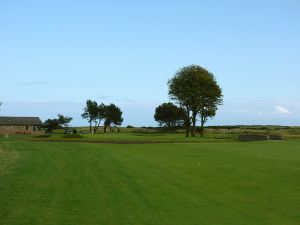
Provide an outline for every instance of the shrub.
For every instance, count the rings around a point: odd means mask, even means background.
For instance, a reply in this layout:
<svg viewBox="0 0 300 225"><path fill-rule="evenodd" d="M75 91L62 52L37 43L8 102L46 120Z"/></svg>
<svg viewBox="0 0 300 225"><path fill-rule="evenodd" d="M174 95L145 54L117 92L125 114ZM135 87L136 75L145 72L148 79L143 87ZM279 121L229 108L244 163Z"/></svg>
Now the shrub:
<svg viewBox="0 0 300 225"><path fill-rule="evenodd" d="M125 128L136 128L134 127L130 125L129 125Z"/></svg>
<svg viewBox="0 0 300 225"><path fill-rule="evenodd" d="M264 126L259 128L261 130L267 130L268 128Z"/></svg>
<svg viewBox="0 0 300 225"><path fill-rule="evenodd" d="M270 140L282 140L282 136L280 135L271 135L269 136Z"/></svg>
<svg viewBox="0 0 300 225"><path fill-rule="evenodd" d="M78 134L78 131L75 129L73 129L72 132L72 134Z"/></svg>
<svg viewBox="0 0 300 225"><path fill-rule="evenodd" d="M35 138L48 138L52 136L48 134L41 134L43 135L37 135L33 137Z"/></svg>
<svg viewBox="0 0 300 225"><path fill-rule="evenodd" d="M256 141L260 141L269 140L269 136L268 135L254 134L242 134L244 135L239 135L239 140L245 142Z"/></svg>
<svg viewBox="0 0 300 225"><path fill-rule="evenodd" d="M66 134L61 137L65 138L81 138L83 137L79 134Z"/></svg>

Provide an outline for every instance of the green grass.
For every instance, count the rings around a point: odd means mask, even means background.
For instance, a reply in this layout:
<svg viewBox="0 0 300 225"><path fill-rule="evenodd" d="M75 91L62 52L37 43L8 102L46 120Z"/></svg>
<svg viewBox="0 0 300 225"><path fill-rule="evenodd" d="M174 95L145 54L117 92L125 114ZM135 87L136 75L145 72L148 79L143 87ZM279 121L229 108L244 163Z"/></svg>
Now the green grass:
<svg viewBox="0 0 300 225"><path fill-rule="evenodd" d="M246 126L242 127L227 129L225 127L213 129L206 129L205 138L199 138L199 134L197 134L197 138L185 138L185 130L170 131L163 129L147 128L121 128L121 133L103 133L103 129L99 129L97 134L88 134L89 127L80 127L75 129L83 132L83 134L69 135L64 135L64 129L57 130L49 134L32 136L28 138L28 136L19 136L20 139L25 139L33 141L45 141L49 142L53 141L68 142L78 142L111 143L120 143L118 144L130 143L184 143L188 142L193 143L197 142L201 143L222 142L230 142L237 141L240 134L254 134L277 135L281 135L285 139L300 139L300 129L297 127L294 128L290 127L287 129L274 126L259 127L255 126Z"/></svg>
<svg viewBox="0 0 300 225"><path fill-rule="evenodd" d="M7 225L94 225L98 224L113 225L222 225L295 225L300 223L300 140L245 143L229 142L158 144L129 144L125 145L82 143L41 142L25 141L20 138L0 138L0 224Z"/></svg>
<svg viewBox="0 0 300 225"><path fill-rule="evenodd" d="M209 134L204 137L206 138L185 138L184 134L157 133L117 133L97 134L67 135L56 133L45 137L40 135L36 136L28 137L26 136L22 137L31 141L50 141L79 142L85 142L108 143L166 143L197 142L216 142L233 141L237 139L237 135L227 134L221 134L213 135Z"/></svg>

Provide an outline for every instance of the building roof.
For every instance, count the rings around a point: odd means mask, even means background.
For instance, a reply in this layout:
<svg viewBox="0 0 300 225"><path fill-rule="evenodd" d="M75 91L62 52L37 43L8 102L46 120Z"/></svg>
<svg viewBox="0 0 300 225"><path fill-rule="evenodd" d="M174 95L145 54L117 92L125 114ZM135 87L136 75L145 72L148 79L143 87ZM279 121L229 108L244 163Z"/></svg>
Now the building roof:
<svg viewBox="0 0 300 225"><path fill-rule="evenodd" d="M39 117L14 117L4 116L0 116L0 126L7 125L19 125L28 126L32 125L39 126L43 124Z"/></svg>

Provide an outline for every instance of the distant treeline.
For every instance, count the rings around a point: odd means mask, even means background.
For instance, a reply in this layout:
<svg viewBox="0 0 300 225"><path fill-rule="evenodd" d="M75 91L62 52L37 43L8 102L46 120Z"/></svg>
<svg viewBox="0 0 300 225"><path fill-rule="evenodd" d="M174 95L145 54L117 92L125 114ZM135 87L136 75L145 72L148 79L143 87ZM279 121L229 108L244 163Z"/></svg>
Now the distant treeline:
<svg viewBox="0 0 300 225"><path fill-rule="evenodd" d="M287 129L300 128L300 127L290 126L286 126L268 125L224 125L222 126L205 126L206 129L229 129L227 130L234 129L250 129L256 130L277 129ZM149 129L155 129L160 130L165 129L167 128L161 127L147 126L143 126L140 128ZM174 129L184 129L183 125L182 127L179 126ZM129 125L127 128L134 128L134 127Z"/></svg>
<svg viewBox="0 0 300 225"><path fill-rule="evenodd" d="M286 126L269 125L234 125L228 126L224 125L226 126L206 126L206 128L211 129L251 129L255 130L260 129L262 130L267 129L291 129L294 127Z"/></svg>

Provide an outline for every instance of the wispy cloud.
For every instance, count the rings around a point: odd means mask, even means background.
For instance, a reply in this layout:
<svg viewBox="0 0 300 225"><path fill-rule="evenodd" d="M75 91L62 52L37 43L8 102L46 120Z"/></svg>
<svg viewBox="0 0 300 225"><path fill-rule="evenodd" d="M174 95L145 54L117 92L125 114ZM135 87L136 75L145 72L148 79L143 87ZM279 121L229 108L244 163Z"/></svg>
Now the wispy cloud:
<svg viewBox="0 0 300 225"><path fill-rule="evenodd" d="M27 82L16 82L13 84L18 85L22 85L26 86L29 85L27 86L38 85L36 86L41 85L51 85L54 83L50 82L42 82L34 81L31 81Z"/></svg>
<svg viewBox="0 0 300 225"><path fill-rule="evenodd" d="M3 70L7 68L6 65L1 65L0 68L0 70Z"/></svg>
<svg viewBox="0 0 300 225"><path fill-rule="evenodd" d="M286 108L282 106L278 105L275 107L275 110L278 115L279 114L291 114L291 112Z"/></svg>
<svg viewBox="0 0 300 225"><path fill-rule="evenodd" d="M104 96L99 96L98 99L103 100L105 100L113 98L113 96L107 95L102 95Z"/></svg>
<svg viewBox="0 0 300 225"><path fill-rule="evenodd" d="M138 103L138 101L130 99L124 99L120 98L122 99L117 99L115 100L119 103L130 104Z"/></svg>
<svg viewBox="0 0 300 225"><path fill-rule="evenodd" d="M97 99L101 100L99 101L104 101L106 102L111 101L115 103L121 104L125 103L123 104L127 104L138 103L138 101L132 99L122 98L117 98L114 96L108 95L104 95L102 96L98 96Z"/></svg>

